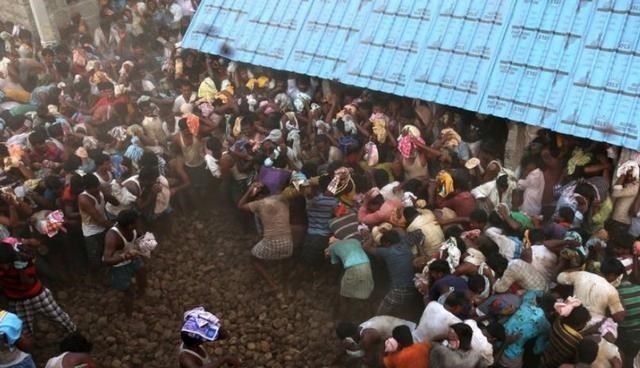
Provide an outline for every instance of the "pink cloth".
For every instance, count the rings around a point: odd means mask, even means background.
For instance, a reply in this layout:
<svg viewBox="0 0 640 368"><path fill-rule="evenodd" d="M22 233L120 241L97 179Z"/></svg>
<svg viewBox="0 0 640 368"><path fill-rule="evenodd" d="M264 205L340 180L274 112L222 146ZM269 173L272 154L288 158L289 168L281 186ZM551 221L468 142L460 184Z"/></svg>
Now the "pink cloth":
<svg viewBox="0 0 640 368"><path fill-rule="evenodd" d="M554 304L554 308L559 315L563 317L566 317L570 315L573 309L577 307L582 305L582 302L578 299L573 297L569 297L563 302L557 302Z"/></svg>
<svg viewBox="0 0 640 368"><path fill-rule="evenodd" d="M402 207L401 201L393 199L385 201L381 207L377 211L370 213L367 212L366 206L361 206L358 212L358 220L362 223L372 226L378 225L384 222L388 222L390 219L393 212L398 208Z"/></svg>
<svg viewBox="0 0 640 368"><path fill-rule="evenodd" d="M415 145L413 142L413 138L423 144L425 144L424 140L420 137L416 137L410 134L407 134L400 137L398 141L398 150L403 157L406 158L410 157L411 152Z"/></svg>
<svg viewBox="0 0 640 368"><path fill-rule="evenodd" d="M398 347L398 343L395 339L391 337L385 341L385 353L392 353L397 351Z"/></svg>

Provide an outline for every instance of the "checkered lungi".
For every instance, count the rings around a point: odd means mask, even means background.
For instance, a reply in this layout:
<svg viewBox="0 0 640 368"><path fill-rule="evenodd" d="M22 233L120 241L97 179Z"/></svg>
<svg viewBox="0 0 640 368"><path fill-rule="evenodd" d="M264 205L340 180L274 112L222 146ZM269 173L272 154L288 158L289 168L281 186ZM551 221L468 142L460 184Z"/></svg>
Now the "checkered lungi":
<svg viewBox="0 0 640 368"><path fill-rule="evenodd" d="M293 243L290 235L271 238L264 238L257 243L251 250L252 255L257 258L263 260L279 260L291 257L293 252Z"/></svg>
<svg viewBox="0 0 640 368"><path fill-rule="evenodd" d="M340 295L344 297L364 300L369 298L374 288L374 282L370 263L366 263L353 266L346 269L342 277L341 282Z"/></svg>
<svg viewBox="0 0 640 368"><path fill-rule="evenodd" d="M377 315L390 315L398 307L411 303L415 301L418 294L416 287L407 287L405 288L393 288L389 290L380 304L377 311Z"/></svg>
<svg viewBox="0 0 640 368"><path fill-rule="evenodd" d="M29 332L33 335L34 329L34 320L35 314L42 314L59 323L69 332L74 332L76 327L67 313L63 311L54 299L49 289L43 287L41 293L34 297L22 300L9 300L10 308L23 320L27 327Z"/></svg>

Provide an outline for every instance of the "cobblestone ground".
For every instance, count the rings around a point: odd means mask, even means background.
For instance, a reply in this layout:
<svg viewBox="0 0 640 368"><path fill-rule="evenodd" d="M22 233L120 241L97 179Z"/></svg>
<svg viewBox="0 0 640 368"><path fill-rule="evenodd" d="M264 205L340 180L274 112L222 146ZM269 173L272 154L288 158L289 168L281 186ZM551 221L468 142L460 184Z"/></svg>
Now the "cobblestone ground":
<svg viewBox="0 0 640 368"><path fill-rule="evenodd" d="M294 277L295 287L285 283L280 272L282 268L270 266L270 270L282 286L280 293L270 293L266 283L257 275L250 263L250 249L257 239L255 234L243 227L237 219L220 209L215 209L196 220L174 215L169 235L163 238L147 264L149 285L146 295L136 301L134 313L130 318L122 312L120 295L105 285L95 285L78 278L78 284L71 287L52 287L56 299L78 324L80 331L94 343L93 356L100 367L176 367L182 313L199 304L219 316L230 333L231 339L210 344L208 350L212 356L231 354L240 358L244 367L328 367L336 356L337 350L332 314L338 292L335 268L327 266L316 272L307 271ZM54 356L63 332L56 326L39 316L35 337L37 343L35 356L39 366L44 366L47 358Z"/></svg>

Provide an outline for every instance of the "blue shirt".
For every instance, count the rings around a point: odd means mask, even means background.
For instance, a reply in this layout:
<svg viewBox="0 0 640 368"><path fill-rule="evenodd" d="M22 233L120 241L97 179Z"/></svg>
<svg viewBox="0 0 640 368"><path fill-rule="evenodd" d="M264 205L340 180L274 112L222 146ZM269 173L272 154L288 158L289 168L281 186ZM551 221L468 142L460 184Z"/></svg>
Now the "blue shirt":
<svg viewBox="0 0 640 368"><path fill-rule="evenodd" d="M329 223L333 216L334 209L338 204L338 199L332 196L327 196L323 194L319 194L312 199L307 199L306 204L306 210L308 222L308 226L307 233L309 234L327 236L331 234L331 230L329 227Z"/></svg>
<svg viewBox="0 0 640 368"><path fill-rule="evenodd" d="M453 275L447 275L433 283L429 293L429 299L432 301L437 301L443 293L446 293L450 290L448 289L453 287L454 291L468 291L468 285L465 279L461 277Z"/></svg>
<svg viewBox="0 0 640 368"><path fill-rule="evenodd" d="M339 241L329 248L332 264L336 264L341 261L345 269L362 264L369 263L369 258L362 248L359 240L355 239L348 239Z"/></svg>
<svg viewBox="0 0 640 368"><path fill-rule="evenodd" d="M384 261L388 270L390 278L391 288L407 288L414 287L413 278L414 278L413 259L413 255L411 251L404 241L401 243L387 247L380 247L376 248L376 254L380 256Z"/></svg>
<svg viewBox="0 0 640 368"><path fill-rule="evenodd" d="M530 339L536 339L534 347L534 353L539 354L546 348L551 327L545 316L544 311L536 305L536 297L542 293L539 291L529 291L523 296L522 303L518 309L504 324L505 332L508 335L520 334L520 338L505 349L504 354L505 358L513 359L522 356L524 351L524 346Z"/></svg>

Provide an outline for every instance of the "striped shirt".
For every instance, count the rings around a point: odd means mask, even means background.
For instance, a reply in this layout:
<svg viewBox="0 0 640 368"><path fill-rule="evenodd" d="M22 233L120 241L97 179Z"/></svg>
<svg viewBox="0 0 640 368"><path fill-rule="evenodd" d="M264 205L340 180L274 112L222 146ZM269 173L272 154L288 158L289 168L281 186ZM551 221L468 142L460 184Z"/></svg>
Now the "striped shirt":
<svg viewBox="0 0 640 368"><path fill-rule="evenodd" d="M620 327L629 330L636 331L636 333L640 333L640 286L629 282L624 282L617 289L626 312L626 316L622 322L618 322Z"/></svg>
<svg viewBox="0 0 640 368"><path fill-rule="evenodd" d="M541 362L541 367L552 368L557 367L564 363L574 362L576 357L577 347L583 338L581 334L562 322L561 318L558 318L553 325L550 337L550 344L544 352Z"/></svg>
<svg viewBox="0 0 640 368"><path fill-rule="evenodd" d="M333 216L334 208L338 205L338 201L335 197L319 194L312 199L308 199L306 203L306 210L308 221L308 234L327 236L331 234L331 230L329 226L329 223Z"/></svg>
<svg viewBox="0 0 640 368"><path fill-rule="evenodd" d="M333 234L336 238L341 240L346 239L355 238L360 239L358 228L359 222L356 214L352 212L346 215L332 219L329 225Z"/></svg>

